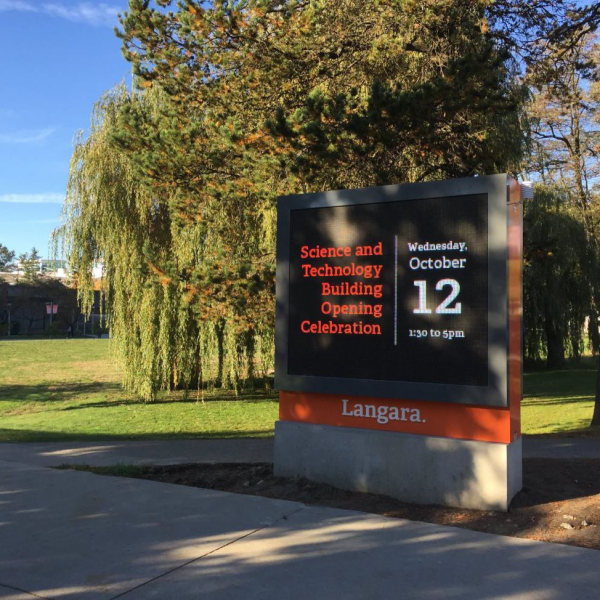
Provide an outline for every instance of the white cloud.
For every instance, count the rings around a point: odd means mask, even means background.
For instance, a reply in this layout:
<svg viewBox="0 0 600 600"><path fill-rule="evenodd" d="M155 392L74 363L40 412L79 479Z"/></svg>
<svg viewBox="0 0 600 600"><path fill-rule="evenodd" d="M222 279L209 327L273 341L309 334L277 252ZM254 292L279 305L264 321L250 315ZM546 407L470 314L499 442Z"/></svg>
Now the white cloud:
<svg viewBox="0 0 600 600"><path fill-rule="evenodd" d="M40 203L48 204L46 203L62 204L65 198L65 194L55 193L42 193L38 194L8 194L0 195L0 202L25 204Z"/></svg>
<svg viewBox="0 0 600 600"><path fill-rule="evenodd" d="M0 11L11 11L32 12L36 12L36 8L29 2L24 1L20 0L0 0Z"/></svg>
<svg viewBox="0 0 600 600"><path fill-rule="evenodd" d="M118 21L117 17L120 12L123 12L124 7L110 5L103 2L98 3L82 2L73 6L65 6L64 4L51 2L35 3L24 0L0 0L0 11L35 12L49 15L74 22L85 23L95 26L112 26L117 25Z"/></svg>
<svg viewBox="0 0 600 600"><path fill-rule="evenodd" d="M60 4L43 4L42 9L45 13L75 22L84 22L93 25L98 26L102 25L113 26L118 23L118 14L124 10L120 7L111 6L105 3L93 4L85 2L72 7L66 7Z"/></svg>
<svg viewBox="0 0 600 600"><path fill-rule="evenodd" d="M23 144L40 142L45 140L55 132L57 128L51 127L41 129L39 130L25 130L9 133L0 133L0 143L7 144Z"/></svg>

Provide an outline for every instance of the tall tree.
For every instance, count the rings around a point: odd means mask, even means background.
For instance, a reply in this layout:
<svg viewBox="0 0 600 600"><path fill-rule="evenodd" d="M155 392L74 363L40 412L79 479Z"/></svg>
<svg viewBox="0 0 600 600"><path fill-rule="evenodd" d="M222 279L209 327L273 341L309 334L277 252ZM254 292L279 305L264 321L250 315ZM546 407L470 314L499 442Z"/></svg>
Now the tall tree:
<svg viewBox="0 0 600 600"><path fill-rule="evenodd" d="M37 249L33 247L30 253L23 253L19 255L19 259L20 267L23 272L23 280L30 282L36 281L39 277L40 269L39 262L41 257Z"/></svg>
<svg viewBox="0 0 600 600"><path fill-rule="evenodd" d="M159 85L172 100L163 123L149 127L154 132L145 148L135 148L143 169L165 178L198 175L197 186L202 191L204 170L222 171L225 178L241 159L243 173L250 159L255 169L278 174L280 182L294 176L290 185L308 190L396 181L411 181L492 171L516 166L523 144L518 110L524 89L515 83L514 68L507 51L490 33L485 11L490 2L404 1L278 2L257 0L249 2L215 2L211 10L191 0L178 12L165 14L150 8L148 2L132 1L121 32L126 53L144 87ZM210 147L209 161L196 161L188 173L179 160L188 154L176 150L188 142L187 134ZM136 137L149 123L138 114L124 126L123 142L133 130Z"/></svg>
<svg viewBox="0 0 600 600"><path fill-rule="evenodd" d="M590 336L594 350L599 354L597 391L592 423L600 426L600 338L598 327L600 312L600 229L597 181L600 171L598 159L600 155L600 97L597 80L600 64L600 49L594 36L581 34L574 28L568 38L548 45L543 56L528 77L535 91L530 108L534 146L530 168L539 174L543 181L570 188L574 206L584 227L583 232L586 243L586 255L581 257L581 267L586 274L579 289L573 293L589 299Z"/></svg>
<svg viewBox="0 0 600 600"><path fill-rule="evenodd" d="M15 251L10 251L7 247L0 243L0 271L6 271L12 269L12 262L15 256Z"/></svg>
<svg viewBox="0 0 600 600"><path fill-rule="evenodd" d="M561 20L553 29L548 37L551 42L568 50L579 43L583 37L596 32L600 23L600 2L594 2L583 4L578 1L569 12L569 18Z"/></svg>
<svg viewBox="0 0 600 600"><path fill-rule="evenodd" d="M575 200L582 211L589 212L592 200L592 184L600 173L598 162L600 147L600 129L598 122L600 107L596 93L595 81L600 65L600 50L594 38L583 38L578 44L567 50L550 46L543 61L539 62L528 77L534 91L529 109L534 143L534 148L532 168L540 174L543 180L550 182L562 181L573 188Z"/></svg>

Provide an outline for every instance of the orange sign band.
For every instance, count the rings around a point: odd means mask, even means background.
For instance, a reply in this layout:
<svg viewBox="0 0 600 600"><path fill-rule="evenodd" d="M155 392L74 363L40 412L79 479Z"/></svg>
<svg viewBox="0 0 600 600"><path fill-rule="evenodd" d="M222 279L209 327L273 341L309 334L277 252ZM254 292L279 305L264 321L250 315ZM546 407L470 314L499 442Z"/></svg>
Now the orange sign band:
<svg viewBox="0 0 600 600"><path fill-rule="evenodd" d="M510 443L514 439L511 430L511 416L510 409L481 407L475 406L424 401L410 401L351 396L281 391L279 401L280 410L279 414L280 420L316 424L381 430L461 439L503 443Z"/></svg>

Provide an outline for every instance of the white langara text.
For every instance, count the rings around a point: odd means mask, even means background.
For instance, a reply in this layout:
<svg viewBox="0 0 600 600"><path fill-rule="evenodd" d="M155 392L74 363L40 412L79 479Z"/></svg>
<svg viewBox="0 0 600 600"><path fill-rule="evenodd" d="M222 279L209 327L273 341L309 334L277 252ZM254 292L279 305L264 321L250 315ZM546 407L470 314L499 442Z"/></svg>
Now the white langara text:
<svg viewBox="0 0 600 600"><path fill-rule="evenodd" d="M376 419L378 423L385 424L391 421L408 421L416 423L426 423L425 419L421 418L420 410L416 408L412 408L382 405L378 406L351 401L347 399L342 399L342 415L350 417L360 417Z"/></svg>

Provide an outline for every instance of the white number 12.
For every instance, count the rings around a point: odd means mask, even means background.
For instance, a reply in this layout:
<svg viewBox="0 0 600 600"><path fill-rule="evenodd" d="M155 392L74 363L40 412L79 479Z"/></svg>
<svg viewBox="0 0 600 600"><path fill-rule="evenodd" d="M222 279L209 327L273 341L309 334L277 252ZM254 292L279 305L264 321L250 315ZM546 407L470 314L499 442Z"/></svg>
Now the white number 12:
<svg viewBox="0 0 600 600"><path fill-rule="evenodd" d="M452 290L443 302L435 310L435 314L461 314L462 310L462 305L458 301L452 308L450 306L458 296L460 292L460 284L455 279L441 279L436 285L436 290L440 291L446 286L451 286ZM427 282L423 280L419 281L414 281L414 285L419 288L419 301L418 308L413 310L413 314L431 314L431 309L427 309Z"/></svg>

